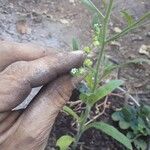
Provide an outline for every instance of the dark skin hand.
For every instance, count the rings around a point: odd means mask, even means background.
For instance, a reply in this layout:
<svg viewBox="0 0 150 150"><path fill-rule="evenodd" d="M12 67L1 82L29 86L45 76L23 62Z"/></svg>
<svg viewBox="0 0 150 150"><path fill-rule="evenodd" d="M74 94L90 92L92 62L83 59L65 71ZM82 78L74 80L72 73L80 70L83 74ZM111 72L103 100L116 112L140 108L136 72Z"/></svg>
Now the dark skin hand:
<svg viewBox="0 0 150 150"><path fill-rule="evenodd" d="M66 74L73 68L81 66L83 62L84 58L84 54L81 52L71 52L59 53L51 49L45 49L41 47L27 44L21 44L8 42L4 41L0 41L0 107L0 149L5 150L44 150L48 139L49 134L54 123L57 115L66 102L68 101L76 84L77 84L77 80ZM16 106L22 102L30 93L32 88L42 86L44 87L40 91L33 99L26 109L20 110L13 110Z"/></svg>

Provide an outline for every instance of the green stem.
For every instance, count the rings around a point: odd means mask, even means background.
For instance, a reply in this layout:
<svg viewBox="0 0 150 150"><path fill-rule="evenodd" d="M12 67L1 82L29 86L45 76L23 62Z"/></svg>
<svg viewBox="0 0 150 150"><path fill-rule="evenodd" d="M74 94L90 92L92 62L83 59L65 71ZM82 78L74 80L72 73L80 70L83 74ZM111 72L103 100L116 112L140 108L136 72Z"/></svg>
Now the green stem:
<svg viewBox="0 0 150 150"><path fill-rule="evenodd" d="M99 53L97 62L96 66L96 70L94 78L94 82L93 91L91 92L94 92L97 86L98 82L99 68L101 64L102 58L104 53L105 45L106 41L105 43L106 40L107 30L110 17L113 4L113 0L110 0L110 2L107 10L106 15L104 19L102 32L103 36L102 44L101 45L101 49Z"/></svg>
<svg viewBox="0 0 150 150"><path fill-rule="evenodd" d="M75 138L75 141L72 146L72 150L76 150L78 143L82 134L81 125L80 127Z"/></svg>
<svg viewBox="0 0 150 150"><path fill-rule="evenodd" d="M87 105L86 108L83 119L82 120L79 125L78 131L76 137L75 136L75 141L72 147L72 150L76 150L78 142L79 142L81 136L84 131L84 126L87 121L88 118L91 110L91 107Z"/></svg>
<svg viewBox="0 0 150 150"><path fill-rule="evenodd" d="M96 88L98 83L98 79L99 69L102 59L104 52L106 38L108 25L110 17L113 4L113 0L110 0L110 2L107 10L106 15L104 19L102 32L103 36L103 38L100 52L99 53L97 62L96 66L96 70L94 79L94 83L93 92L94 92ZM82 120L80 123L77 134L75 138L75 141L72 147L73 150L76 150L78 142L79 142L81 136L84 131L85 123L86 123L88 118L90 114L91 108L91 106L87 105L86 108L83 119Z"/></svg>
<svg viewBox="0 0 150 150"><path fill-rule="evenodd" d="M96 66L96 71L94 77L94 82L93 91L91 92L95 92L96 86L97 88L98 79L99 69L102 58L104 51L104 46L105 48L104 43L102 43L102 46L100 52L98 56L98 58Z"/></svg>

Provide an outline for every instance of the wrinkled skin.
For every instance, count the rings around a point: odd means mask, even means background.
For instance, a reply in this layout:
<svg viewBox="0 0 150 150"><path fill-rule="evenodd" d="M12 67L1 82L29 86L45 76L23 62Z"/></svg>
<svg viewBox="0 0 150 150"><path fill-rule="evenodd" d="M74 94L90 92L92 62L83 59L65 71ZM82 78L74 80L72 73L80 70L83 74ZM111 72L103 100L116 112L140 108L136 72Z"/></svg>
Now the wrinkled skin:
<svg viewBox="0 0 150 150"><path fill-rule="evenodd" d="M0 41L0 149L5 150L44 150L48 139L49 134L54 123L56 117L60 110L69 99L72 93L72 91L77 82L69 75L67 75L71 68L78 67L81 65L84 59L84 56L82 52L72 52L58 53L51 49L45 49L41 47L27 44L22 44L12 43L4 41ZM16 106L22 102L30 93L32 88L40 86L44 86L40 91L34 98L27 108L23 110L13 110Z"/></svg>

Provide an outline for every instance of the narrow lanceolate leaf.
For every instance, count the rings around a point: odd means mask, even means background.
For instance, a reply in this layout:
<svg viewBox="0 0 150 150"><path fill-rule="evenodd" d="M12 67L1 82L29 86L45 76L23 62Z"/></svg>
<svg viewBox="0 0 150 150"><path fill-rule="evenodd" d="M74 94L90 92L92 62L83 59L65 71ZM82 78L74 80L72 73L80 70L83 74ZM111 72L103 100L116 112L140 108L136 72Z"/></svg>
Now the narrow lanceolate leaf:
<svg viewBox="0 0 150 150"><path fill-rule="evenodd" d="M109 94L114 90L124 83L122 80L112 80L110 81L96 90L95 92L89 95L88 94L86 99L87 103L91 105L92 106L98 101L100 100Z"/></svg>
<svg viewBox="0 0 150 150"><path fill-rule="evenodd" d="M79 122L80 121L80 117L76 114L76 112L72 110L72 109L67 106L64 106L63 109L64 112L70 115Z"/></svg>
<svg viewBox="0 0 150 150"><path fill-rule="evenodd" d="M134 59L121 64L117 65L114 64L113 66L113 64L105 67L104 70L102 78L106 77L108 75L114 70L119 68L126 67L131 64L141 64L145 63L149 65L150 65L150 60L148 59L140 58L136 58L138 59Z"/></svg>
<svg viewBox="0 0 150 150"><path fill-rule="evenodd" d="M117 34L110 38L106 40L106 43L109 43L111 41L117 40L117 39L122 37L134 29L135 29L140 26L142 25L142 23L150 19L150 12L147 13L138 20L133 23L129 26L128 26L122 30L122 32Z"/></svg>
<svg viewBox="0 0 150 150"><path fill-rule="evenodd" d="M134 23L135 23L135 21L133 17L126 11L122 11L122 15L127 22L129 26L130 25Z"/></svg>
<svg viewBox="0 0 150 150"><path fill-rule="evenodd" d="M132 64L137 64L148 63L146 64L150 65L150 60L148 59L140 58L136 58L138 59L134 59L130 61L127 61L124 65L123 63L121 67L124 66L128 65L134 63Z"/></svg>
<svg viewBox="0 0 150 150"><path fill-rule="evenodd" d="M132 150L132 148L131 141L123 134L115 128L112 126L106 123L102 122L95 122L90 124L86 127L85 131L86 130L90 128L95 128L99 130L100 130L106 134L110 136L122 144L127 148L131 150Z"/></svg>
<svg viewBox="0 0 150 150"><path fill-rule="evenodd" d="M68 150L69 147L72 143L73 142L76 140L72 137L68 135L65 135L61 137L57 140L56 147L57 145L60 149L61 150Z"/></svg>
<svg viewBox="0 0 150 150"><path fill-rule="evenodd" d="M79 50L79 44L76 38L73 38L72 41L72 47L74 51L77 50Z"/></svg>
<svg viewBox="0 0 150 150"><path fill-rule="evenodd" d="M102 13L94 4L91 0L81 0L82 3L89 9L95 13L97 13L101 18L105 18L104 17Z"/></svg>

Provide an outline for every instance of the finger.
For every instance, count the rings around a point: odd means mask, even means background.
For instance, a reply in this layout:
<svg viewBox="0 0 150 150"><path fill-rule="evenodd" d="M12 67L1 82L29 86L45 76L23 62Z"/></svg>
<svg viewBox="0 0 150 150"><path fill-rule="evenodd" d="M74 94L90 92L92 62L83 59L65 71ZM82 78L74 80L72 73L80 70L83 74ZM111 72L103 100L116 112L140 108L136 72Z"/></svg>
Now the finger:
<svg viewBox="0 0 150 150"><path fill-rule="evenodd" d="M46 141L48 137L55 120L56 117L60 110L69 99L72 93L73 88L74 88L72 80L73 79L69 76L63 76L44 87L36 97L29 107L28 107L20 118L22 121L15 137L21 137L19 136L21 133L22 137L18 139L20 141L17 143L23 143L29 139L29 137L32 142L33 143L28 143L28 147L29 145L34 143L36 147L33 148L41 149L38 146ZM26 148L31 149L31 146ZM33 142L36 141L36 144Z"/></svg>
<svg viewBox="0 0 150 150"><path fill-rule="evenodd" d="M2 120L3 121L11 112L12 111L7 111L9 112L0 113L0 124Z"/></svg>
<svg viewBox="0 0 150 150"><path fill-rule="evenodd" d="M1 48L0 49L0 72L4 69L9 65L14 62L22 60L28 61L32 60L45 56L49 54L50 55L56 55L57 52L53 49L51 48L46 48L32 44L26 43L20 43L5 41L0 41ZM2 121L11 113L13 113L10 110L9 112L1 113L0 114L0 121Z"/></svg>
<svg viewBox="0 0 150 150"><path fill-rule="evenodd" d="M58 53L51 48L43 48L43 47L32 44L26 43L19 43L4 41L0 41L0 47L1 45L0 52L0 71L1 71L7 67L9 65L14 62L19 61L28 61L33 60L38 58L43 57L49 54L50 55L55 55L53 54Z"/></svg>
<svg viewBox="0 0 150 150"><path fill-rule="evenodd" d="M42 85L47 83L52 80L58 76L67 72L72 68L77 67L79 67L83 62L84 58L84 54L80 51L79 51L69 53L67 52L62 54L62 53L59 54L54 57L49 56L38 59L33 61L27 62L17 62L7 67L4 71L0 73L0 96L1 94L0 100L1 104L0 107L0 111L6 111L10 110L16 106L27 97L33 87L41 86Z"/></svg>
<svg viewBox="0 0 150 150"><path fill-rule="evenodd" d="M7 147L9 144L10 146L10 138L12 135L12 141L14 141L14 137L13 137L19 126L22 120L20 119L16 119L16 121L11 127L1 134L0 135L0 149L6 149L6 147L9 149L13 149L11 147ZM16 139L15 140L16 142Z"/></svg>
<svg viewBox="0 0 150 150"><path fill-rule="evenodd" d="M4 133L4 132L12 126L20 115L22 111L20 110L16 111L14 111L9 114L3 121L3 122L0 123L0 134Z"/></svg>

